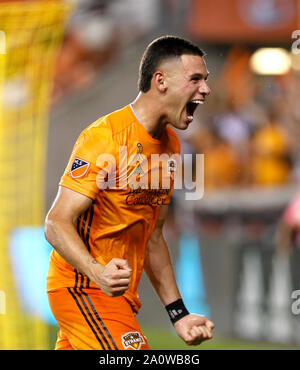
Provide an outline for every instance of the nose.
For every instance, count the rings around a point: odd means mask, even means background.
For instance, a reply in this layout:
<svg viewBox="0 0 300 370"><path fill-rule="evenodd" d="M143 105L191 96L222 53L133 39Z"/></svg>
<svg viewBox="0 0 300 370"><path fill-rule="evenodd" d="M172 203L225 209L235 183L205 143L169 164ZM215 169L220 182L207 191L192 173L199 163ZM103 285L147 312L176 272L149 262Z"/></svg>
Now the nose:
<svg viewBox="0 0 300 370"><path fill-rule="evenodd" d="M202 84L200 85L199 90L200 94L205 95L205 96L209 95L211 90L210 89L206 81L204 80Z"/></svg>

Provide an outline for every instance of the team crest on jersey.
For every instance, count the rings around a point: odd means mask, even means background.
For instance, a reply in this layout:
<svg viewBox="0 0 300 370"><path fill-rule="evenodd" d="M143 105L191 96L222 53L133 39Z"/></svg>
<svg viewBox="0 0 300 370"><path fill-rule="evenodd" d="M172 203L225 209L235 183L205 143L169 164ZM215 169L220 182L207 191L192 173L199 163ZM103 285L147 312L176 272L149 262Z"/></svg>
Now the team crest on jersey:
<svg viewBox="0 0 300 370"><path fill-rule="evenodd" d="M90 163L81 159L77 158L75 158L72 164L71 168L70 173L73 178L79 178L85 175L87 172L90 166Z"/></svg>
<svg viewBox="0 0 300 370"><path fill-rule="evenodd" d="M143 148L142 144L141 143L137 143L136 148L137 146L137 152L138 156L140 154L142 154Z"/></svg>
<svg viewBox="0 0 300 370"><path fill-rule="evenodd" d="M145 341L141 333L137 332L128 332L122 336L121 337L122 343L124 348L126 349L129 347L130 347L135 350L139 350L142 344L145 344Z"/></svg>

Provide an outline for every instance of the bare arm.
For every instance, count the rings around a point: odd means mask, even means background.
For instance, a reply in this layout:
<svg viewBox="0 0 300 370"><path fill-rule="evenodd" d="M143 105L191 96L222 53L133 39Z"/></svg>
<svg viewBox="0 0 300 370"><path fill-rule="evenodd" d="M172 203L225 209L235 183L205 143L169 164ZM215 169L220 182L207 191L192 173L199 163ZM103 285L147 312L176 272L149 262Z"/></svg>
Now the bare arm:
<svg viewBox="0 0 300 370"><path fill-rule="evenodd" d="M155 290L163 304L166 305L177 300L177 299L181 298L177 285L171 260L167 244L164 238L162 230L163 230L163 225L167 215L167 206L162 206L160 212L159 217L155 228L148 243L146 251L144 268Z"/></svg>
<svg viewBox="0 0 300 370"><path fill-rule="evenodd" d="M160 212L158 220L154 231L147 245L144 268L152 284L160 299L165 306L174 302L181 298L178 288L167 244L163 236L163 225L167 215L167 206L162 206ZM193 314L188 314L176 322L175 321L174 327L179 337L180 337L189 345L198 345L204 340L212 338L212 331L214 324L204 316Z"/></svg>
<svg viewBox="0 0 300 370"><path fill-rule="evenodd" d="M92 203L92 199L65 187L60 187L56 198L46 218L45 225L45 234L46 238L49 242L62 257L75 268L85 274L106 294L110 296L115 296L123 294L128 288L130 280L131 270L126 260L114 258L105 266L95 260L88 250L77 232L75 224L78 217L88 209Z"/></svg>

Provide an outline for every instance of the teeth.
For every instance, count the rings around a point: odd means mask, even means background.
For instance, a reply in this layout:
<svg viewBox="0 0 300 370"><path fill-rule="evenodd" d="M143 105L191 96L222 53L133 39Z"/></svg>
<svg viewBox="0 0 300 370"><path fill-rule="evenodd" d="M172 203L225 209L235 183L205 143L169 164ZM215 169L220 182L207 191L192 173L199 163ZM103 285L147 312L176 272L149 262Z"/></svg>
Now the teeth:
<svg viewBox="0 0 300 370"><path fill-rule="evenodd" d="M191 103L198 104L204 104L204 101L200 100L194 100L190 102L193 102Z"/></svg>

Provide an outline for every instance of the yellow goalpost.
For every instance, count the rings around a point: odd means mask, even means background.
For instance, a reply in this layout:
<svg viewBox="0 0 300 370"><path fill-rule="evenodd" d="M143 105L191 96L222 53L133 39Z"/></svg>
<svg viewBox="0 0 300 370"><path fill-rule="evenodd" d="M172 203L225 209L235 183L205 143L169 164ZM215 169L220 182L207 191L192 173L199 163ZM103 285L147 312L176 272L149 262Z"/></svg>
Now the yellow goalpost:
<svg viewBox="0 0 300 370"><path fill-rule="evenodd" d="M37 314L25 312L21 305L20 298L17 293L15 277L13 272L9 255L9 246L11 234L16 227L37 226L42 225L44 217L45 159L46 155L50 95L53 80L56 56L61 42L66 21L71 9L71 5L62 1L30 1L22 2L8 1L0 4L0 299L0 349L48 349L47 325Z"/></svg>

